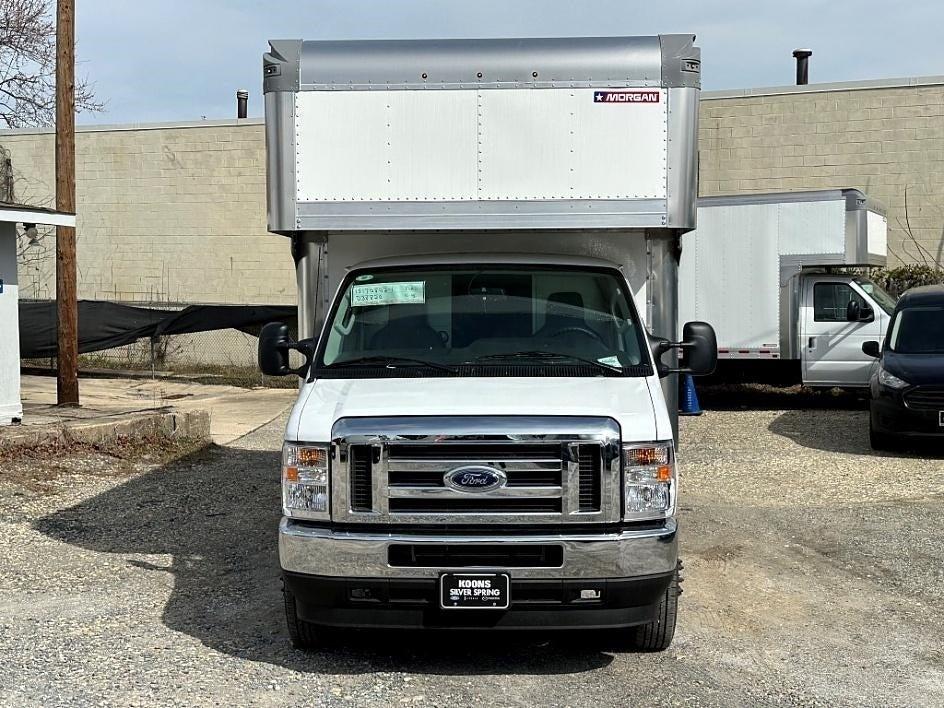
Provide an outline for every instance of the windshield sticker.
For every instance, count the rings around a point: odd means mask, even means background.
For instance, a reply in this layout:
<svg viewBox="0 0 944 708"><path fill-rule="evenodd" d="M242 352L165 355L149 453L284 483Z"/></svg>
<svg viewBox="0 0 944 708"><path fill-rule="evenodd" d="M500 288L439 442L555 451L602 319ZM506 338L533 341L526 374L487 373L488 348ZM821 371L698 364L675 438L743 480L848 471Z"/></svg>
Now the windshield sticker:
<svg viewBox="0 0 944 708"><path fill-rule="evenodd" d="M399 282L381 283L366 285L353 285L351 289L351 307L357 307L402 304L425 304L425 281L416 281L414 282Z"/></svg>
<svg viewBox="0 0 944 708"><path fill-rule="evenodd" d="M358 282L364 282L372 280L374 276L370 274L361 274L363 275L359 275L354 279Z"/></svg>
<svg viewBox="0 0 944 708"><path fill-rule="evenodd" d="M615 356L609 356L596 359L598 362L604 365L614 367L622 367L619 359Z"/></svg>

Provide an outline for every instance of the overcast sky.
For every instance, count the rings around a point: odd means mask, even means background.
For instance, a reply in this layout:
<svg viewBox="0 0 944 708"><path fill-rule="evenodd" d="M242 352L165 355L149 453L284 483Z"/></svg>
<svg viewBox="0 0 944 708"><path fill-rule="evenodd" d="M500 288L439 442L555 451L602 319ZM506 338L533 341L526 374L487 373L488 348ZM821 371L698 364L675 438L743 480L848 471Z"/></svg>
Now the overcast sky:
<svg viewBox="0 0 944 708"><path fill-rule="evenodd" d="M660 0L194 0L77 0L78 72L96 84L98 97L106 102L105 113L78 117L81 123L115 123L234 118L236 88L250 90L250 115L261 115L261 57L270 38L302 38L309 39L635 35L694 32L703 51L703 80L705 89L737 88L789 84L794 80L793 48L812 47L811 82L839 81L944 74L944 3L925 0L839 2L835 0Z"/></svg>

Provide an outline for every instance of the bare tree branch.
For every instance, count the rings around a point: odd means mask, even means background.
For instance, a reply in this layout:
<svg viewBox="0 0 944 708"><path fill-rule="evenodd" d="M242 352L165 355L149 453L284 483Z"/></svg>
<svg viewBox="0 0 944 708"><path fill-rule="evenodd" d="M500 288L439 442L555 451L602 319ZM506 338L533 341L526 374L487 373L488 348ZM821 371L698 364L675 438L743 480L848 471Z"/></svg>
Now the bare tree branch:
<svg viewBox="0 0 944 708"><path fill-rule="evenodd" d="M52 0L0 0L0 91L0 123L10 128L53 125L55 116L55 91L56 35ZM93 86L83 79L75 84L75 102L77 112L99 112L104 106L95 99Z"/></svg>
<svg viewBox="0 0 944 708"><path fill-rule="evenodd" d="M942 264L929 250L924 247L914 233L911 223L910 216L909 191L909 185L905 185L904 190L904 222L899 218L896 219L899 227L907 236L910 241L910 245L916 250L917 256L911 253L908 241L902 241L901 245L902 249L911 260L918 261L919 257L923 265L929 268L941 268Z"/></svg>

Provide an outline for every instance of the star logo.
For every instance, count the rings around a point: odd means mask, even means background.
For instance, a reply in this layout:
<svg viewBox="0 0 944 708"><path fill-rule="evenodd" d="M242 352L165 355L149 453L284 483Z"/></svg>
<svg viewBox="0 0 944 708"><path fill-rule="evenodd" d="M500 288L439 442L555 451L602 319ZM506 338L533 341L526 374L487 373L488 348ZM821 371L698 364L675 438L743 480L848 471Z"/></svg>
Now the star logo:
<svg viewBox="0 0 944 708"><path fill-rule="evenodd" d="M594 98L595 102L602 102L604 98L604 94L600 92L596 92Z"/></svg>

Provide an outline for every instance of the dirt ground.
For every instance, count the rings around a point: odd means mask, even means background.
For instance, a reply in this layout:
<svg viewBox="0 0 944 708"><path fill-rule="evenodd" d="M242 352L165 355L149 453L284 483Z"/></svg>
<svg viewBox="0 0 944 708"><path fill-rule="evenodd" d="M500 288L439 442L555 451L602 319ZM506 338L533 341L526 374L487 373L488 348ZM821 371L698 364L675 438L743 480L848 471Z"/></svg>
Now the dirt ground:
<svg viewBox="0 0 944 708"><path fill-rule="evenodd" d="M944 705L944 451L875 455L868 449L865 411L831 406L820 409L726 410L682 420L681 518L686 575L675 644L662 654L616 653L592 636L353 634L347 647L307 655L289 647L280 604L276 535L279 507L277 470L282 421L277 421L225 447L214 447L167 462L135 463L98 453L57 460L54 476L46 477L38 460L33 484L22 471L0 477L0 703L11 706L84 705L410 705L414 706L533 705Z"/></svg>

